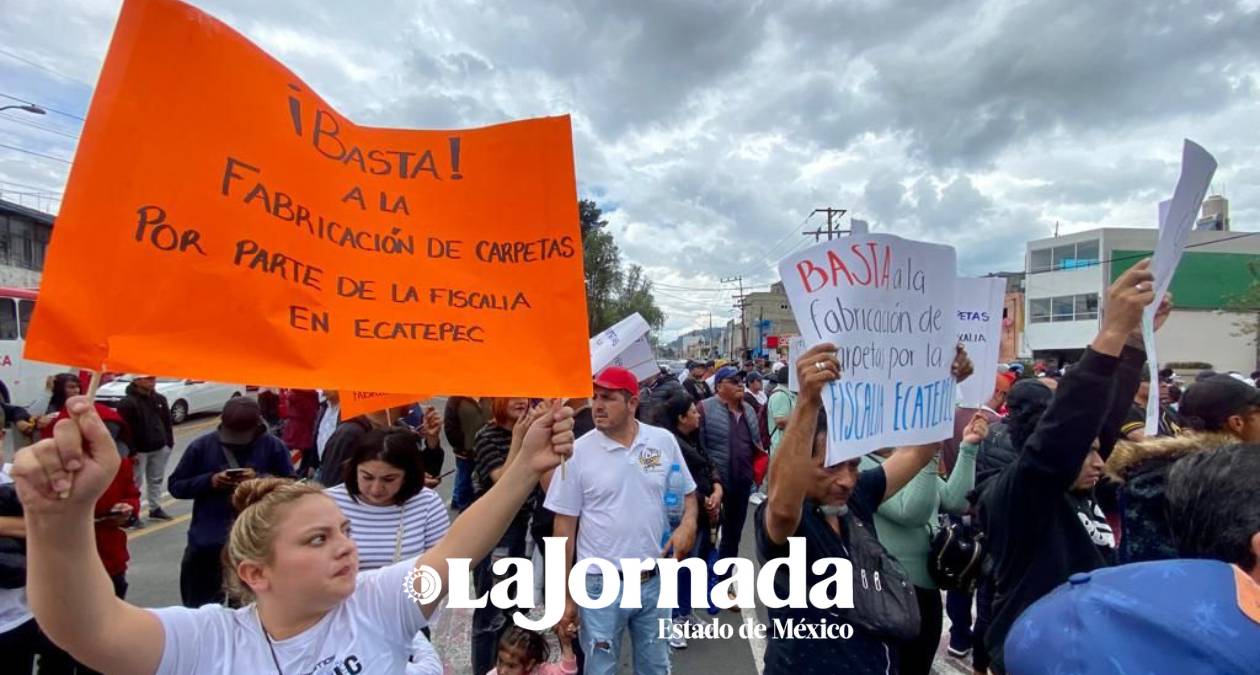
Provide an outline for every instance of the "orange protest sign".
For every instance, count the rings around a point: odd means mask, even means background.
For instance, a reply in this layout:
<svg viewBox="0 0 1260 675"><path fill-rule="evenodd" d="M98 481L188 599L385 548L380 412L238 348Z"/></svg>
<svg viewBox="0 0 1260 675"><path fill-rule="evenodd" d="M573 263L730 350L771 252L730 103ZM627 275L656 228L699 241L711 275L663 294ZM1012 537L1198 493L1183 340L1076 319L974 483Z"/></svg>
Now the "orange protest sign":
<svg viewBox="0 0 1260 675"><path fill-rule="evenodd" d="M408 405L429 399L432 396L425 394L393 394L372 392L350 391L341 392L340 405L340 418L346 420L364 414Z"/></svg>
<svg viewBox="0 0 1260 675"><path fill-rule="evenodd" d="M590 392L585 297L569 117L542 118L456 132L364 128L343 117L282 65L218 20L174 0L126 0L94 95L46 260L40 300L26 343L27 358L123 372L152 372L233 382L267 382L289 387L389 392L422 390L488 396L587 396Z"/></svg>

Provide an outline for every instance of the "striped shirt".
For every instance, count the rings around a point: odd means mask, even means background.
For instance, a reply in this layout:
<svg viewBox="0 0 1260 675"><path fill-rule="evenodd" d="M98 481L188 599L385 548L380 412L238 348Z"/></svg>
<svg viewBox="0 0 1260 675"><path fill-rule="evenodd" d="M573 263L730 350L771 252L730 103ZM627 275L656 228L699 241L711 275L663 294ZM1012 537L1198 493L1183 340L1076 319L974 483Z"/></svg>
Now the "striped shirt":
<svg viewBox="0 0 1260 675"><path fill-rule="evenodd" d="M491 489L494 482L491 476L492 472L504 466L509 455L512 439L512 430L497 425L491 421L476 433L474 444L475 463L472 475L475 499L479 498ZM536 487L527 498L513 521L514 527L527 527L530 515L539 499L539 491Z"/></svg>
<svg viewBox="0 0 1260 675"><path fill-rule="evenodd" d="M359 570L373 570L395 562L395 551L400 524L402 528L400 560L418 556L435 546L449 529L450 519L444 503L435 491L425 488L402 505L374 506L362 501L354 502L343 484L325 490L351 522L351 537L358 544Z"/></svg>

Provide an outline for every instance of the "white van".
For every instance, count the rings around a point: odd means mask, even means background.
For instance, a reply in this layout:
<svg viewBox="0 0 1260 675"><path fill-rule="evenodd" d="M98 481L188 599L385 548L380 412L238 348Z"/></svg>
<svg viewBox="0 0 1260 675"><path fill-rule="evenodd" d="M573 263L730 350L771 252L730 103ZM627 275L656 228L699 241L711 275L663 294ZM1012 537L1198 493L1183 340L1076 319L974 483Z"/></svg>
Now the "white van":
<svg viewBox="0 0 1260 675"><path fill-rule="evenodd" d="M28 408L40 400L46 401L48 396L46 385L48 378L59 373L78 371L67 366L28 360L23 357L24 340L35 307L37 291L33 289L21 289L0 287L0 381L3 385L0 392L10 404ZM33 415L43 414L42 410L29 410Z"/></svg>

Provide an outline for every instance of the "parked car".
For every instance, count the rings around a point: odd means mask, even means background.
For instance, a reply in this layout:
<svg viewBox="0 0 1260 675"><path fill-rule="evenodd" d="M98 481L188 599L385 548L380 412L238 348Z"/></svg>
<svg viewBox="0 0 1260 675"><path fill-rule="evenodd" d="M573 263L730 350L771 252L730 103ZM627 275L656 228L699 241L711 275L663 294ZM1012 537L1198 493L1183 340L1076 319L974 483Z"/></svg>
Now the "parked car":
<svg viewBox="0 0 1260 675"><path fill-rule="evenodd" d="M220 413L229 399L246 394L245 385L227 384L196 380L158 377L156 381L156 391L166 398L170 406L172 421L176 424L182 423L191 415L201 413ZM96 401L115 408L124 397L126 388L134 380L135 375L123 375L109 383L100 386L97 391Z"/></svg>

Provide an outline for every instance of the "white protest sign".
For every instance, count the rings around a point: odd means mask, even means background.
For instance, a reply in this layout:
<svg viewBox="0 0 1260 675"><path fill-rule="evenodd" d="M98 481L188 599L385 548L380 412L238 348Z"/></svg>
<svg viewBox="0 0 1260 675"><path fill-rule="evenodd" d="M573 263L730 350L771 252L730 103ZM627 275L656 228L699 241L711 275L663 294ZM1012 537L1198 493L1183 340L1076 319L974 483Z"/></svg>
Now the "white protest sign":
<svg viewBox="0 0 1260 675"><path fill-rule="evenodd" d="M1157 436L1160 410L1158 379L1158 360L1154 335L1154 317L1160 303L1171 283L1217 166L1215 159L1202 147L1187 139L1183 146L1182 170L1171 201L1159 204L1159 237L1150 266L1155 282L1155 299L1146 309L1143 316L1142 330L1147 354L1151 386L1146 408L1145 436Z"/></svg>
<svg viewBox="0 0 1260 675"><path fill-rule="evenodd" d="M846 237L814 246L783 259L778 267L797 323L807 346L826 341L838 345L843 372L840 380L829 385L822 394L828 420L828 466L885 447L935 442L953 434L955 383L950 373L956 337L955 299L956 257L953 247L911 241L885 234Z"/></svg>
<svg viewBox="0 0 1260 675"><path fill-rule="evenodd" d="M642 336L629 344L625 350L616 355L608 365L623 367L631 371L640 382L660 373L660 369L656 361L655 356L647 336Z"/></svg>
<svg viewBox="0 0 1260 675"><path fill-rule="evenodd" d="M628 349L631 344L648 333L651 328L639 313L635 313L595 336L590 339L591 365L593 375L610 365L617 356Z"/></svg>
<svg viewBox="0 0 1260 675"><path fill-rule="evenodd" d="M957 300L956 305L958 342L963 344L973 364L975 374L960 384L960 395L959 406L977 408L988 401L994 391L996 370L999 356L1006 281L1002 278L961 278L956 281Z"/></svg>
<svg viewBox="0 0 1260 675"><path fill-rule="evenodd" d="M805 342L804 338L799 336L794 336L789 339L788 360L789 376L788 389L792 392L800 392L796 363L802 354L808 349Z"/></svg>

